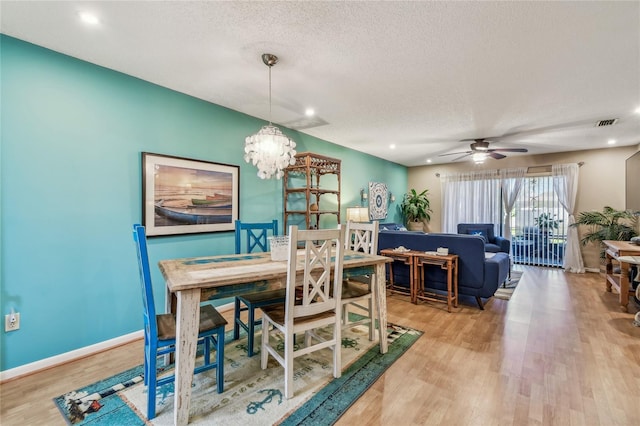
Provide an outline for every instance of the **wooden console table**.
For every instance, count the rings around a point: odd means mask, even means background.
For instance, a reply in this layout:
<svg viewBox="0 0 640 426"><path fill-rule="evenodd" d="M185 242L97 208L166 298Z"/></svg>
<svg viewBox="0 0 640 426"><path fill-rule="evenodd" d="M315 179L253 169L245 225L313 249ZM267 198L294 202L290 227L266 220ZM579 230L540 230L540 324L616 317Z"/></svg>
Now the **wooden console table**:
<svg viewBox="0 0 640 426"><path fill-rule="evenodd" d="M640 256L640 246L632 244L627 241L618 241L606 240L602 242L606 245L605 258L605 268L606 266L605 277L606 291L611 292L614 287L619 293L620 309L624 312L628 312L629 297L631 289L629 279L629 263L619 260L620 257L627 256ZM614 274L612 260L618 261L620 265L620 274Z"/></svg>
<svg viewBox="0 0 640 426"><path fill-rule="evenodd" d="M398 251L394 251L394 249L384 249L380 251L381 255L403 263L409 267L410 275L409 281L410 281L408 290L412 303L416 303L415 295L413 290L415 285L414 253L420 253L412 250L402 252ZM392 292L398 292L404 294L408 291L403 287L395 286L394 282L393 267L393 262L388 264L389 268L389 280L387 288Z"/></svg>
<svg viewBox="0 0 640 426"><path fill-rule="evenodd" d="M426 300L440 302L444 302L447 304L448 312L452 311L452 306L458 308L458 255L453 254L443 255L439 255L429 254L425 252L414 252L414 266L416 270L416 275L414 291L415 296L415 300ZM425 292L424 268L428 266L438 266L442 269L447 270L447 295L445 300L439 295Z"/></svg>
<svg viewBox="0 0 640 426"><path fill-rule="evenodd" d="M391 249L384 249L379 253L396 261L402 262L409 267L410 275L409 281L410 287L409 291L411 303L417 304L419 300L426 300L447 303L448 311L451 312L451 307L458 307L458 255L452 254L444 256L427 253L423 251L419 251L411 250L402 252ZM438 266L447 271L447 294L446 298L439 297L435 294L425 292L424 269L427 266ZM389 263L389 283L388 288L393 292L395 291L405 293L404 288L399 291L399 287L395 286L393 272L393 263Z"/></svg>

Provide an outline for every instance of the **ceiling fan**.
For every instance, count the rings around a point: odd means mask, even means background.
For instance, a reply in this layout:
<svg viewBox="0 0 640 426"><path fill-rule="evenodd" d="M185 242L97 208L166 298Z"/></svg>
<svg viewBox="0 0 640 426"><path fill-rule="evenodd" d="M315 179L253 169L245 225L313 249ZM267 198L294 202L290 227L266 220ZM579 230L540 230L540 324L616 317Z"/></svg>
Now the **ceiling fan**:
<svg viewBox="0 0 640 426"><path fill-rule="evenodd" d="M470 151L458 152L438 155L440 156L457 155L463 154L451 161L456 161L462 158L472 155L475 162L483 162L488 157L496 159L501 159L507 157L499 152L516 152L525 153L529 151L524 148L505 148L489 149L489 142L488 138L480 138L478 139L466 139L461 141L475 141L470 144Z"/></svg>

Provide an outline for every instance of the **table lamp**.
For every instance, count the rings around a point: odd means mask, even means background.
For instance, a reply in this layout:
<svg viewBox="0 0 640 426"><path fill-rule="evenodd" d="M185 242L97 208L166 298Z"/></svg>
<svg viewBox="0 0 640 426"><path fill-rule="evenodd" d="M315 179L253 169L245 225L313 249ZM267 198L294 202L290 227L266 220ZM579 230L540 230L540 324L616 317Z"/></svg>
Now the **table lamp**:
<svg viewBox="0 0 640 426"><path fill-rule="evenodd" d="M369 213L367 207L348 207L346 210L347 221L360 222L369 222Z"/></svg>

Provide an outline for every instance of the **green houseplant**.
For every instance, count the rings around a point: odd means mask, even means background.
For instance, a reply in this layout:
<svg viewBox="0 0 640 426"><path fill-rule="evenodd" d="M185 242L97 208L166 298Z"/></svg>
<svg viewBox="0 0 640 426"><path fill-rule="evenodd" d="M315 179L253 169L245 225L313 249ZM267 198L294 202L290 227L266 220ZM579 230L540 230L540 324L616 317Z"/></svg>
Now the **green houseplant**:
<svg viewBox="0 0 640 426"><path fill-rule="evenodd" d="M407 227L411 230L424 230L423 224L424 220L428 222L431 218L430 214L433 212L430 208L430 202L428 198L428 188L419 193L415 189L411 189L408 193L405 194L401 203L400 208L405 219Z"/></svg>
<svg viewBox="0 0 640 426"><path fill-rule="evenodd" d="M564 220L560 219L557 219L557 215L549 213L550 212L540 213L540 215L534 219L536 226L544 233L549 234L553 230L559 228L559 224Z"/></svg>
<svg viewBox="0 0 640 426"><path fill-rule="evenodd" d="M634 212L627 210L617 210L605 205L602 212L594 211L580 212L573 226L585 225L589 227L589 231L584 234L580 241L583 246L592 243L599 243L601 247L600 257L604 259L604 247L601 241L608 240L628 241L637 234L636 229L638 218L638 212Z"/></svg>

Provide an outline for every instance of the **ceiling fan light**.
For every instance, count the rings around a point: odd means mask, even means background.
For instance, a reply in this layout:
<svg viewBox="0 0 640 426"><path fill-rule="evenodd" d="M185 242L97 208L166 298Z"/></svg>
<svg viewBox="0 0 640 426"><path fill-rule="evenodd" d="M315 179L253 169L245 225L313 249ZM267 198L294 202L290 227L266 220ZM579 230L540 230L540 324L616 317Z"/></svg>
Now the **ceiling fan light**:
<svg viewBox="0 0 640 426"><path fill-rule="evenodd" d="M489 148L489 142L483 141L476 141L476 142L472 144L472 150L481 151L487 151Z"/></svg>
<svg viewBox="0 0 640 426"><path fill-rule="evenodd" d="M486 153L474 153L472 156L473 161L476 163L483 163L486 158L487 158L488 154Z"/></svg>

